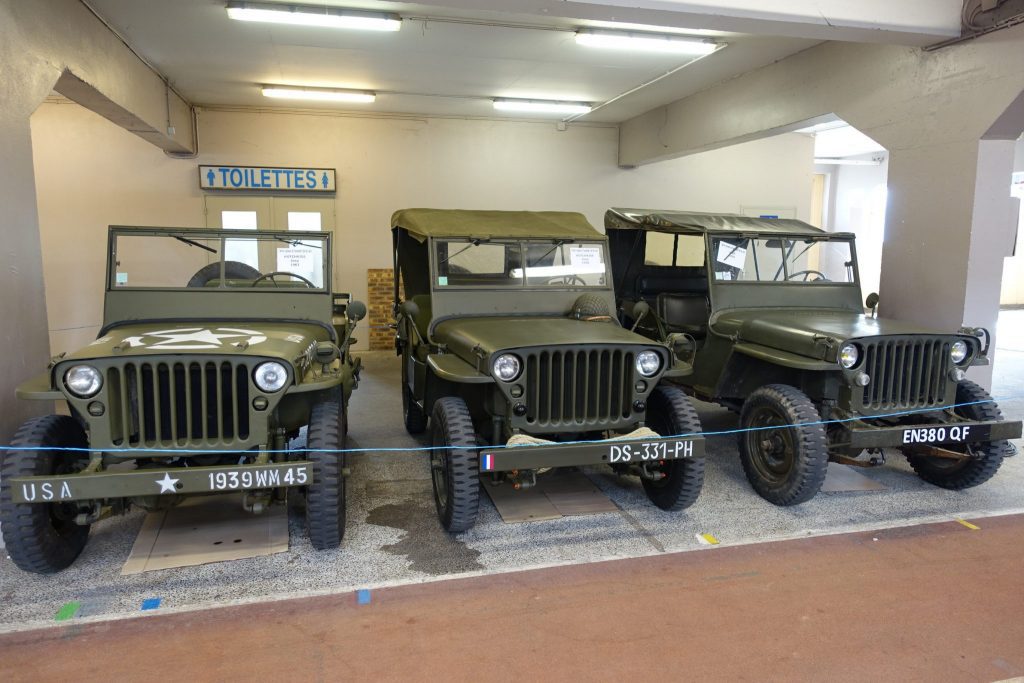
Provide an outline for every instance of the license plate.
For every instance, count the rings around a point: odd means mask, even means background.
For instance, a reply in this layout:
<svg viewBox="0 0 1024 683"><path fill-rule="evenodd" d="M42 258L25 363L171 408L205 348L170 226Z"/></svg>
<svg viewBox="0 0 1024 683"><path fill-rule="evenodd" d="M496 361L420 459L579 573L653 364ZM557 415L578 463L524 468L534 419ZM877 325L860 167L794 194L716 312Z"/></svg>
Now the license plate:
<svg viewBox="0 0 1024 683"><path fill-rule="evenodd" d="M991 425L977 425L965 424L963 425L937 425L916 427L904 429L902 435L902 444L907 445L921 444L928 445L954 443L970 443L990 440Z"/></svg>
<svg viewBox="0 0 1024 683"><path fill-rule="evenodd" d="M642 462L677 459L693 457L694 453L694 442L677 440L659 440L648 442L635 442L624 444L609 444L607 461L611 464L619 463Z"/></svg>
<svg viewBox="0 0 1024 683"><path fill-rule="evenodd" d="M278 466L272 469L244 470L234 471L230 470L213 472L208 473L208 491L226 491L271 488L286 486L300 486L308 484L311 476L307 465L290 465L288 466Z"/></svg>

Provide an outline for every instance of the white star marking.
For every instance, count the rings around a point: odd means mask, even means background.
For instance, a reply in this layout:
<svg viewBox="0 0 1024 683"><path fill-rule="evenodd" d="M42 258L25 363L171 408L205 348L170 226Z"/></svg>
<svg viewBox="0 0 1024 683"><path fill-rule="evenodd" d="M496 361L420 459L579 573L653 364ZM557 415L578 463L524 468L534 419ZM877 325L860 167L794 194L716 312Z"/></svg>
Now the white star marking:
<svg viewBox="0 0 1024 683"><path fill-rule="evenodd" d="M171 351L216 349L222 347L225 340L237 339L246 341L251 345L266 341L267 337L257 331L234 328L216 328L216 331L202 328L182 328L177 329L148 332L142 335L126 337L123 343L130 347L146 347L148 339L150 349Z"/></svg>
<svg viewBox="0 0 1024 683"><path fill-rule="evenodd" d="M176 493L176 486L179 482L179 479L172 479L168 473L165 473L163 479L154 482L161 487L160 493Z"/></svg>

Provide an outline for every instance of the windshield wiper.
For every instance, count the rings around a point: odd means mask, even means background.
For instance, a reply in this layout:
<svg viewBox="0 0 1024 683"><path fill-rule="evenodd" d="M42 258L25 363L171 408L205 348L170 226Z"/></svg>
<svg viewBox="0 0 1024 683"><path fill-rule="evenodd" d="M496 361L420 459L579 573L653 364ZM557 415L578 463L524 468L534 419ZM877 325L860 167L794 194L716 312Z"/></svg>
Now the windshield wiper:
<svg viewBox="0 0 1024 683"><path fill-rule="evenodd" d="M527 262L527 268L532 267L544 259L549 255L556 249L565 244L567 240L556 240L555 244L549 250L539 257L531 262Z"/></svg>
<svg viewBox="0 0 1024 683"><path fill-rule="evenodd" d="M450 254L438 263L439 266L446 263L452 258L459 255L469 249L480 245L481 240L472 240L467 246L453 254Z"/></svg>
<svg viewBox="0 0 1024 683"><path fill-rule="evenodd" d="M303 246L318 249L322 249L322 245L305 243L298 240L289 240L279 237L275 237L276 240L293 246Z"/></svg>
<svg viewBox="0 0 1024 683"><path fill-rule="evenodd" d="M175 239L191 246L197 247L207 251L216 255L217 251L216 250L208 246L193 240L176 235L170 235Z"/></svg>

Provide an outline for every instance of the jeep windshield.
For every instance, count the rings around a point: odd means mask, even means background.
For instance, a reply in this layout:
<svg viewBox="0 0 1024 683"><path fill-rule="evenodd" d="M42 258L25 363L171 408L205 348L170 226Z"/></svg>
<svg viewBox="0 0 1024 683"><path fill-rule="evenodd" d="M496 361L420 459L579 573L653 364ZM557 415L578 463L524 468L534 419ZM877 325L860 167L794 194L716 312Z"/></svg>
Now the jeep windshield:
<svg viewBox="0 0 1024 683"><path fill-rule="evenodd" d="M227 289L245 291L263 291L273 289L289 292L324 292L329 254L326 236L314 233L265 232L261 231L234 232L193 230L142 230L112 232L108 284L110 290L139 289L157 290L172 289Z"/></svg>
<svg viewBox="0 0 1024 683"><path fill-rule="evenodd" d="M715 281L781 282L811 285L824 283L856 284L856 270L849 239L812 239L786 236L757 238L710 236L710 261Z"/></svg>
<svg viewBox="0 0 1024 683"><path fill-rule="evenodd" d="M567 239L506 241L474 239L435 240L435 286L441 288L583 288L608 286L605 243L597 241L579 241Z"/></svg>

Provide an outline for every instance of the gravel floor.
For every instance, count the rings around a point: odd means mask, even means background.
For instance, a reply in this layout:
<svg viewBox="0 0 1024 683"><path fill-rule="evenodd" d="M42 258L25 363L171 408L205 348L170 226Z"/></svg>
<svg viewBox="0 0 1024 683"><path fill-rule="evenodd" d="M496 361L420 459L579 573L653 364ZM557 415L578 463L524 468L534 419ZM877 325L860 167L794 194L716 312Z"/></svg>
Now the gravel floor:
<svg viewBox="0 0 1024 683"><path fill-rule="evenodd" d="M7 558L0 558L0 631L53 625L56 612L69 600L82 603L76 620L138 615L143 599L161 598L160 611L196 608L424 581L458 574L504 572L533 567L710 548L698 542L697 534L710 533L727 545L908 524L965 515L979 516L1023 511L1024 457L1009 458L994 481L966 492L949 492L925 484L894 454L887 466L863 472L889 488L881 492L820 494L805 505L780 509L759 498L748 486L738 460L734 436L709 438L707 480L697 505L680 513L663 513L649 504L637 479L616 477L601 468L586 473L618 505L619 512L514 525L504 524L485 496L477 526L455 539L443 534L436 520L430 491L429 470L424 453L379 453L354 456L349 487L348 526L342 549L315 553L307 541L298 509L290 512L291 552L268 557L121 577L119 572L143 519L142 511L94 525L89 545L75 566L56 576L42 577L19 572ZM354 447L417 447L401 426L398 359L388 352L364 353L363 381L352 400L350 445ZM995 395L1008 416L1024 416L1024 311L1007 311L1001 318ZM714 405L698 405L705 431L734 428L736 417Z"/></svg>

